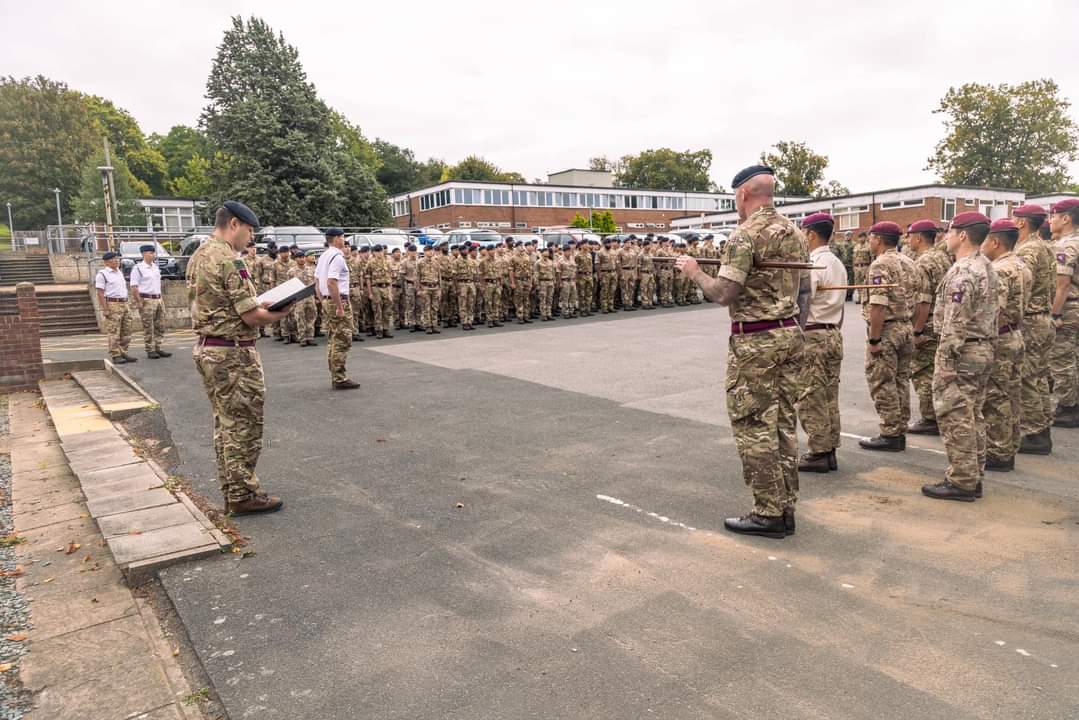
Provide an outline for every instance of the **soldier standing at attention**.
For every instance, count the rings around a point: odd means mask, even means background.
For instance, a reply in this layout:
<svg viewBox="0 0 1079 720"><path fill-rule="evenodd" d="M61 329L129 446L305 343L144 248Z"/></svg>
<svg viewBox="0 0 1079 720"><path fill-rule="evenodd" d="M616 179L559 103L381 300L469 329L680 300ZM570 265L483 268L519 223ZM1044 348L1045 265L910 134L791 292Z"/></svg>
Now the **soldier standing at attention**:
<svg viewBox="0 0 1079 720"><path fill-rule="evenodd" d="M596 255L595 262L599 274L600 290L600 312L606 314L615 312L614 307L615 284L617 279L615 258L611 249L612 243L611 238L605 237L602 248Z"/></svg>
<svg viewBox="0 0 1079 720"><path fill-rule="evenodd" d="M389 258L392 280L391 284L392 304L395 329L401 329L403 325L404 311L404 300L403 285L400 272L400 265L402 261L401 253L401 249L394 247L390 253Z"/></svg>
<svg viewBox="0 0 1079 720"><path fill-rule="evenodd" d="M937 340L933 327L933 315L935 311L936 289L952 264L945 249L937 248L936 239L938 229L932 220L920 220L908 226L907 240L915 255L915 266L921 277L921 290L916 297L912 322L913 343L914 347L911 363L911 381L919 400L921 418L906 429L909 434L939 435L932 398L932 386Z"/></svg>
<svg viewBox="0 0 1079 720"><path fill-rule="evenodd" d="M235 515L272 512L280 509L283 504L280 498L263 494L255 469L262 446L265 379L255 342L259 326L279 321L288 311L271 312L258 304L254 286L243 262L237 257L258 225L258 219L248 207L236 201L227 201L216 211L214 232L205 245L205 256L196 269L195 284L196 296L193 327L198 339L193 349L194 363L204 383L214 416L214 438L218 478L225 502L225 512Z"/></svg>
<svg viewBox="0 0 1079 720"><path fill-rule="evenodd" d="M352 336L353 342L363 342L362 333L367 331L369 335L374 336L373 321L371 315L371 303L364 289L368 258L370 247L366 245L357 248L346 243L342 247L344 258L355 286L350 294L349 301L352 313Z"/></svg>
<svg viewBox="0 0 1079 720"><path fill-rule="evenodd" d="M689 281L696 283L713 302L729 307L732 324L727 370L727 411L741 459L745 481L754 494L753 511L740 518L727 518L723 525L732 532L780 539L795 532L794 509L798 491L796 418L794 406L799 394L798 377L802 356L803 335L797 316L807 311L810 280L807 271L760 267L760 262L807 262L808 256L803 234L789 219L777 212L773 204L775 182L771 168L759 165L743 169L732 181L740 222L721 252L723 263L716 279L704 274L693 257L679 256L677 267Z"/></svg>
<svg viewBox="0 0 1079 720"><path fill-rule="evenodd" d="M416 252L416 245L409 243L406 247L406 256L401 262L399 270L404 297L404 324L409 327L410 332L418 332L422 329L417 318L417 266L418 260Z"/></svg>
<svg viewBox="0 0 1079 720"><path fill-rule="evenodd" d="M692 283L688 281L684 283L685 293L685 304L701 304L701 300L696 286ZM692 235L689 239L686 253L692 257L696 258L703 257L699 245L700 239L700 235ZM708 274L707 268L703 271Z"/></svg>
<svg viewBox="0 0 1079 720"><path fill-rule="evenodd" d="M873 259L873 255L869 247L867 234L864 232L859 232L857 239L852 252L852 260L854 279L854 284L866 284L867 271ZM866 290L855 290L854 300L859 303L863 303L866 294Z"/></svg>
<svg viewBox="0 0 1079 720"><path fill-rule="evenodd" d="M922 493L929 498L972 502L981 494L981 479L984 473L986 444L983 405L997 337L998 279L989 261L979 250L990 229L990 219L978 212L965 212L955 216L945 237L947 250L957 258L938 288L934 322L939 341L935 365L933 395L937 420L949 463L943 483L922 486Z"/></svg>
<svg viewBox="0 0 1079 720"><path fill-rule="evenodd" d="M577 300L580 316L591 316L593 308L594 286L594 273L592 252L590 244L584 240L580 240L577 244L574 260L576 268Z"/></svg>
<svg viewBox="0 0 1079 720"><path fill-rule="evenodd" d="M437 250L431 247L427 247L417 264L418 296L420 303L420 322L426 329L426 334L440 334L438 314L441 300L441 275Z"/></svg>
<svg viewBox="0 0 1079 720"><path fill-rule="evenodd" d="M473 330L474 315L476 295L475 276L476 272L475 263L469 256L471 248L471 243L467 241L461 246L459 255L453 262L453 272L457 282L457 306L463 332Z"/></svg>
<svg viewBox="0 0 1079 720"><path fill-rule="evenodd" d="M541 252L536 267L536 273L538 284L538 290L540 314L541 321L552 321L552 305L556 273L556 268L553 256L553 247L548 247Z"/></svg>
<svg viewBox="0 0 1079 720"><path fill-rule="evenodd" d="M113 364L121 364L137 361L126 353L130 342L132 321L128 301L128 291L123 274L119 267L120 262L118 253L109 250L103 256L104 268L98 271L95 277L95 286L100 308L104 316L110 357Z"/></svg>
<svg viewBox="0 0 1079 720"><path fill-rule="evenodd" d="M1056 329L1054 342L1050 355L1054 394L1057 404L1054 426L1072 428L1079 427L1079 309L1079 199L1066 199L1053 204L1050 222L1052 235L1056 240L1053 250L1056 261L1056 286L1051 315Z"/></svg>
<svg viewBox="0 0 1079 720"><path fill-rule="evenodd" d="M654 302L655 294L655 265L653 261L652 240L645 239L638 258L639 292L640 303L643 310L651 310L655 308ZM709 275L706 267L705 274Z"/></svg>
<svg viewBox="0 0 1079 720"><path fill-rule="evenodd" d="M276 246L270 246L264 255L257 255L257 248L253 239L248 244L256 247L257 264L253 273L253 278L257 293L260 295L272 287L273 268L276 257ZM265 326L258 326L259 337L268 337L270 333ZM188 269L191 270L190 260Z"/></svg>
<svg viewBox="0 0 1079 720"><path fill-rule="evenodd" d="M839 386L843 352L842 323L844 315L845 290L818 290L822 286L845 285L846 270L841 261L830 249L829 241L835 222L828 213L809 214L801 223L809 252L809 263L824 269L810 271L810 291L808 312L804 327L804 348L800 373L801 392L796 409L807 438L808 450L799 460L798 470L823 473L838 470L836 451L840 444L841 422L839 404Z"/></svg>
<svg viewBox="0 0 1079 720"><path fill-rule="evenodd" d="M635 244L635 238L630 238L622 249L619 258L620 262L622 297L622 306L624 311L635 311L636 289L638 277L638 257Z"/></svg>
<svg viewBox="0 0 1079 720"><path fill-rule="evenodd" d="M362 281L366 287L367 298L371 306L374 330L377 338L392 338L393 320L393 299L391 287L394 274L388 258L382 245L374 245L371 249L369 258L366 264L366 274Z"/></svg>
<svg viewBox="0 0 1079 720"><path fill-rule="evenodd" d="M292 307L293 322L296 332L296 336L301 347L318 345L314 340L314 326L317 315L315 298L311 296L297 302ZM294 256L294 262L290 275L290 279L298 279L306 285L310 285L315 282L314 269L309 258L301 251Z"/></svg>
<svg viewBox="0 0 1079 720"><path fill-rule="evenodd" d="M279 248L272 268L271 279L271 288L286 282L289 278L289 263L291 254L289 248L285 246ZM289 337L288 318L286 313L281 319L272 325L274 340L278 342L287 341Z"/></svg>
<svg viewBox="0 0 1079 720"><path fill-rule="evenodd" d="M483 282L483 289L485 301L487 327L491 328L504 326L500 323L503 313L501 302L502 268L498 255L500 248L485 247L481 249L482 256L479 265L479 272Z"/></svg>
<svg viewBox="0 0 1079 720"><path fill-rule="evenodd" d="M144 346L149 359L167 358L172 354L161 349L165 328L165 316L162 295L160 269L156 262L156 249L154 245L148 244L140 247L143 259L132 268L130 275L130 285L133 291L134 303L138 309L143 329Z"/></svg>
<svg viewBox="0 0 1079 720"><path fill-rule="evenodd" d="M442 280L440 304L441 317L444 327L449 328L457 325L457 314L456 305L457 299L455 262L458 255L458 245L442 246L442 255L439 259L439 263Z"/></svg>
<svg viewBox="0 0 1079 720"><path fill-rule="evenodd" d="M668 261L660 261L656 266L657 302L661 307L668 308L673 306L673 293L672 288L675 269L674 264ZM673 253L667 238L663 238L658 249L658 255L669 258Z"/></svg>
<svg viewBox="0 0 1079 720"><path fill-rule="evenodd" d="M574 255L574 245L568 242L562 246L563 253L558 262L557 275L560 287L560 308L563 319L574 318L578 316L579 299L577 291L577 265Z"/></svg>
<svg viewBox="0 0 1079 720"><path fill-rule="evenodd" d="M514 294L514 301L518 324L531 323L530 314L530 308L532 277L533 272L531 259L523 244L519 241L515 248L514 254L510 262L510 284Z"/></svg>
<svg viewBox="0 0 1079 720"><path fill-rule="evenodd" d="M1018 453L1047 455L1051 453L1052 398L1050 380L1049 355L1055 336L1055 331L1050 314L1055 287L1055 257L1049 245L1039 237L1038 231L1045 222L1048 214L1041 206L1025 205L1013 210L1013 219L1018 229L1018 239L1015 252L1031 269L1032 275L1030 298L1023 317L1022 328L1025 349L1023 359L1022 382L1021 444Z"/></svg>
<svg viewBox="0 0 1079 720"><path fill-rule="evenodd" d="M878 436L858 441L863 449L896 452L905 450L905 434L910 417L909 397L910 363L913 351L910 317L910 298L911 272L905 263L914 263L897 253L897 248L902 230L896 223L883 220L870 228L869 247L876 257L867 272L869 289L864 308L868 336L865 359L865 371L870 393L880 420Z"/></svg>
<svg viewBox="0 0 1079 720"><path fill-rule="evenodd" d="M1024 261L1013 252L1018 236L1018 228L1011 219L999 219L992 223L988 237L982 244L981 251L991 263L998 277L998 333L993 364L988 383L984 410L987 448L985 470L1010 471L1014 469L1014 458L1020 443L1021 393L1022 384L1021 375L1025 345L1021 328L1024 311L1029 301L1032 272Z"/></svg>
<svg viewBox="0 0 1079 720"><path fill-rule="evenodd" d="M348 378L346 370L347 356L352 344L353 321L351 303L350 270L343 251L345 245L344 232L341 228L331 228L326 231L326 237L331 246L319 257L315 271L317 293L321 299L328 346L327 359L333 390L346 390L359 388L360 384Z"/></svg>

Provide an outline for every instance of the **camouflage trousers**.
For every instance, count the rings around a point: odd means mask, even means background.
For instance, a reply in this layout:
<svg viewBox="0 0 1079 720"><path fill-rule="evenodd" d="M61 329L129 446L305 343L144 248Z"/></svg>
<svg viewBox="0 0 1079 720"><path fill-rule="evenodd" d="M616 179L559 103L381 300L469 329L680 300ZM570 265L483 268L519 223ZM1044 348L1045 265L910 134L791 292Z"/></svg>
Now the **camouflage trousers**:
<svg viewBox="0 0 1079 720"><path fill-rule="evenodd" d="M866 343L865 370L868 387L880 420L879 428L881 436L892 437L905 434L910 418L910 392L909 388L911 359L913 351L911 327L907 321L886 322L881 333L880 353L870 353L870 345Z"/></svg>
<svg viewBox="0 0 1079 720"><path fill-rule="evenodd" d="M405 281L403 289L403 322L406 327L414 327L419 324L417 318L417 305L416 284L413 282Z"/></svg>
<svg viewBox="0 0 1079 720"><path fill-rule="evenodd" d="M163 300L159 298L142 298L139 313L143 331L144 347L147 352L160 350L164 334L165 317Z"/></svg>
<svg viewBox="0 0 1079 720"><path fill-rule="evenodd" d="M1022 327L1025 349L1021 373L1021 404L1022 408L1021 427L1021 434L1025 435L1038 433L1050 426L1053 420L1050 381L1049 355L1055 338L1055 328L1048 313L1024 317Z"/></svg>
<svg viewBox="0 0 1079 720"><path fill-rule="evenodd" d="M393 315L394 309L392 291L391 287L372 285L371 294L368 299L371 307L373 328L377 332L392 332L394 320Z"/></svg>
<svg viewBox="0 0 1079 720"><path fill-rule="evenodd" d="M514 303L516 310L516 316L519 321L529 319L531 310L530 304L532 287L530 282L518 280L514 289Z"/></svg>
<svg viewBox="0 0 1079 720"><path fill-rule="evenodd" d="M108 338L108 349L110 357L114 358L126 354L130 344L133 323L132 312L127 302L106 302L106 307L108 314L105 320L105 328Z"/></svg>
<svg viewBox="0 0 1079 720"><path fill-rule="evenodd" d="M808 448L811 453L826 453L840 446L841 425L839 403L840 370L843 357L843 339L839 328L811 330L804 333L804 347L799 378L800 391L796 409L803 429L808 437Z"/></svg>
<svg viewBox="0 0 1079 720"><path fill-rule="evenodd" d="M743 477L754 496L754 512L762 516L775 517L796 503L798 487L797 456L798 449L795 404L798 397L799 370L804 344L802 331L796 327L744 335L731 334L726 379L726 400L728 415L743 468Z"/></svg>
<svg viewBox="0 0 1079 720"><path fill-rule="evenodd" d="M935 414L933 403L932 387L936 352L938 345L938 337L931 331L931 321L926 326L922 344L914 346L911 362L911 373L910 378L919 402L919 407L922 418L929 421L935 421Z"/></svg>
<svg viewBox="0 0 1079 720"><path fill-rule="evenodd" d="M440 286L436 284L428 285L420 285L418 293L418 298L420 302L420 322L426 330L431 330L437 328L439 321L439 312L441 301L441 290Z"/></svg>
<svg viewBox="0 0 1079 720"><path fill-rule="evenodd" d="M572 317L578 313L578 308L579 300L577 290L577 283L573 280L569 280L561 282L560 301L560 309L563 318Z"/></svg>
<svg viewBox="0 0 1079 720"><path fill-rule="evenodd" d="M296 335L299 340L310 340L314 339L315 323L318 315L316 307L316 301L312 298L308 298L295 304L291 311L296 329Z"/></svg>
<svg viewBox="0 0 1079 720"><path fill-rule="evenodd" d="M591 313L593 309L594 281L592 275L579 275L577 279L577 295L579 311L582 313Z"/></svg>
<svg viewBox="0 0 1079 720"><path fill-rule="evenodd" d="M474 283L470 281L457 283L457 302L460 319L463 324L472 325L474 321L476 298L476 287Z"/></svg>
<svg viewBox="0 0 1079 720"><path fill-rule="evenodd" d="M500 320L505 320L509 319L510 313L515 309L515 304L513 288L509 285L508 280L503 282L502 288L500 309L501 307L501 315Z"/></svg>
<svg viewBox="0 0 1079 720"><path fill-rule="evenodd" d="M1024 341L1021 331L1017 330L998 337L992 368L989 376L983 413L986 426L986 456L999 460L1008 460L1017 453L1021 439L1020 426L1022 388L1021 375L1024 352Z"/></svg>
<svg viewBox="0 0 1079 720"><path fill-rule="evenodd" d="M364 304L360 296L359 287L355 293L351 294L348 300L345 304L348 305L351 312L350 328L353 335L366 330L367 328L364 323ZM325 334L330 335L327 329ZM323 307L327 307L324 302ZM329 307L332 307L332 302Z"/></svg>
<svg viewBox="0 0 1079 720"><path fill-rule="evenodd" d="M669 305L673 303L672 287L673 283L673 276L671 272L659 272L657 279L657 289L658 301L660 305Z"/></svg>
<svg viewBox="0 0 1079 720"><path fill-rule="evenodd" d="M352 345L353 325L352 305L348 302L343 302L344 317L337 317L335 303L327 297L323 302L323 315L327 340L327 360L332 382L337 383L348 379L346 368L347 356Z"/></svg>
<svg viewBox="0 0 1079 720"><path fill-rule="evenodd" d="M1054 341L1050 353L1050 365L1053 388L1053 396L1057 407L1073 407L1079 404L1079 348L1079 303L1068 302L1064 304L1062 326L1056 329Z"/></svg>
<svg viewBox="0 0 1079 720"><path fill-rule="evenodd" d="M442 284L442 291L440 297L440 315L443 322L448 326L456 322L458 318L457 299L457 283L454 281L448 281L444 280Z"/></svg>
<svg viewBox="0 0 1079 720"><path fill-rule="evenodd" d="M655 294L655 275L652 273L642 273L640 276L638 292L641 306L647 308L653 307Z"/></svg>
<svg viewBox="0 0 1079 720"><path fill-rule="evenodd" d="M672 298L674 303L678 305L684 304L684 300L687 280L680 272L676 272L672 279Z"/></svg>
<svg viewBox="0 0 1079 720"><path fill-rule="evenodd" d="M211 407L214 420L214 444L219 484L225 500L234 502L244 500L261 489L255 470L262 447L265 382L259 354L254 347L221 347L196 344L193 349L194 363L202 379Z"/></svg>
<svg viewBox="0 0 1079 720"><path fill-rule="evenodd" d="M504 312L502 306L502 299L501 284L497 281L491 281L486 283L484 290L485 300L486 316L488 322L498 322L503 318Z"/></svg>
<svg viewBox="0 0 1079 720"><path fill-rule="evenodd" d="M635 299L635 292L637 284L637 277L635 273L631 274L627 273L621 277L622 304L624 308L634 307Z"/></svg>
<svg viewBox="0 0 1079 720"><path fill-rule="evenodd" d="M551 317L554 292L554 280L540 280L537 284L540 317L545 319Z"/></svg>
<svg viewBox="0 0 1079 720"><path fill-rule="evenodd" d="M994 353L992 341L964 344L957 355L938 349L935 367L933 394L937 420L949 463L946 473L946 479L960 488L972 491L984 472L986 449L986 427L983 413L989 374Z"/></svg>
<svg viewBox="0 0 1079 720"><path fill-rule="evenodd" d="M405 303L404 299L405 295L403 287L397 284L391 285L391 292L393 299L393 317L396 328L400 328L405 316Z"/></svg>
<svg viewBox="0 0 1079 720"><path fill-rule="evenodd" d="M866 284L866 277L868 269L868 265L854 265L853 273L854 279L853 284ZM866 290L854 290L854 301L859 304L862 304L865 298Z"/></svg>
<svg viewBox="0 0 1079 720"><path fill-rule="evenodd" d="M615 293L617 282L617 277L615 273L611 272L603 272L600 276L600 310L606 312L613 311L615 306Z"/></svg>

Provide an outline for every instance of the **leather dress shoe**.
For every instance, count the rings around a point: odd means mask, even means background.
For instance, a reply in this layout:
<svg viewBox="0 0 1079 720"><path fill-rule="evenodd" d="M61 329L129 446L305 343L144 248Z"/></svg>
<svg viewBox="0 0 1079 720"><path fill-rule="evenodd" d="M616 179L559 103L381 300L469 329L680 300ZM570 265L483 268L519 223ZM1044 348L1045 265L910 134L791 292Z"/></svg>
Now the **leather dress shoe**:
<svg viewBox="0 0 1079 720"><path fill-rule="evenodd" d="M809 472L826 473L831 470L830 463L830 457L831 453L807 453L801 456L799 460L798 469L799 472Z"/></svg>
<svg viewBox="0 0 1079 720"><path fill-rule="evenodd" d="M893 436L878 436L865 440L859 440L859 446L868 450L894 452L899 452L905 450L905 438L903 435Z"/></svg>
<svg viewBox="0 0 1079 720"><path fill-rule="evenodd" d="M158 355L163 358L167 358L172 356L172 353L164 350L157 350Z"/></svg>
<svg viewBox="0 0 1079 720"><path fill-rule="evenodd" d="M784 509L783 513L784 529L785 536L790 536L795 534L796 525L795 518L795 512L793 507L789 507Z"/></svg>
<svg viewBox="0 0 1079 720"><path fill-rule="evenodd" d="M110 360L114 365L119 364L126 364L128 360L122 356L115 356L110 358Z"/></svg>
<svg viewBox="0 0 1079 720"><path fill-rule="evenodd" d="M1052 451L1051 429L1047 427L1040 432L1023 436L1018 452L1022 454L1049 455Z"/></svg>
<svg viewBox="0 0 1079 720"><path fill-rule="evenodd" d="M838 465L836 453L836 450L833 448L829 454L829 469L832 471L838 471Z"/></svg>
<svg viewBox="0 0 1079 720"><path fill-rule="evenodd" d="M270 496L262 493L254 494L243 500L226 502L226 512L233 515L240 515L275 512L283 507L283 501L279 498L275 496Z"/></svg>
<svg viewBox="0 0 1079 720"><path fill-rule="evenodd" d="M933 499L961 501L962 502L973 502L976 498L976 491L962 489L945 480L940 483L932 485L926 485L922 487L922 494Z"/></svg>
<svg viewBox="0 0 1079 720"><path fill-rule="evenodd" d="M1013 471L1015 466L1014 461L1014 457L1006 459L997 459L989 456L986 460L985 470L989 471L1006 472Z"/></svg>
<svg viewBox="0 0 1079 720"><path fill-rule="evenodd" d="M346 379L346 380L333 383L333 389L338 390L346 390L357 389L361 387L360 383L358 383L350 379Z"/></svg>
<svg viewBox="0 0 1079 720"><path fill-rule="evenodd" d="M150 359L157 359L161 357L159 353L156 351L151 351L147 352L147 358Z"/></svg>
<svg viewBox="0 0 1079 720"><path fill-rule="evenodd" d="M122 353L125 360L129 363L133 363L137 362L137 359L131 356L126 353Z"/></svg>
<svg viewBox="0 0 1079 720"><path fill-rule="evenodd" d="M940 434L938 423L934 420L927 420L923 418L910 425L907 430L908 434L924 435L939 436Z"/></svg>
<svg viewBox="0 0 1079 720"><path fill-rule="evenodd" d="M754 535L778 539L786 537L786 526L783 517L767 517L751 513L739 518L726 518L723 525L727 530L739 534Z"/></svg>

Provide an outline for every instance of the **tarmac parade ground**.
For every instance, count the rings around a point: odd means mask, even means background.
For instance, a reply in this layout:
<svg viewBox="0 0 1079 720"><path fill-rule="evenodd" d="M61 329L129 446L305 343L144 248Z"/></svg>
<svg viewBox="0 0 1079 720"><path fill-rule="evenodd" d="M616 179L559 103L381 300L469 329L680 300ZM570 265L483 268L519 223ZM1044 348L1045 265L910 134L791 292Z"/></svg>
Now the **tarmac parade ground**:
<svg viewBox="0 0 1079 720"><path fill-rule="evenodd" d="M721 521L750 507L724 411L723 380L728 313L708 306L428 336L405 333L355 346L348 365L361 391L331 392L324 350L260 341L267 378L266 445L258 470L266 489L287 501L281 513L234 521L252 539L253 557L226 556L170 567L161 578L219 695L233 718L949 718L1076 718L1079 710L1079 430L1055 430L1051 457L1020 456L1014 473L988 475L985 498L973 504L928 501L919 485L940 478L946 463L939 438L911 437L902 455L860 451L854 438L876 434L875 417L861 370L864 330L855 306L849 304L842 392L845 435L838 473L802 476L797 535L782 541L726 535ZM169 338L172 360L146 361L136 338L129 374L162 404L185 474L205 496L217 499L209 407L191 360L189 333ZM55 360L101 355L88 338L84 347L47 341L44 355Z"/></svg>

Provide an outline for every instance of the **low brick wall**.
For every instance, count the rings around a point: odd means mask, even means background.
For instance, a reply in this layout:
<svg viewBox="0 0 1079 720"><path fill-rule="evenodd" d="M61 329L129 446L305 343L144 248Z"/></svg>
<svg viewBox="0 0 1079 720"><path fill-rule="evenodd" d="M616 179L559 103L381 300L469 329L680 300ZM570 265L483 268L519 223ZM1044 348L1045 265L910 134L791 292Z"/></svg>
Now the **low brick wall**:
<svg viewBox="0 0 1079 720"><path fill-rule="evenodd" d="M187 288L186 281L180 280L162 280L162 293L165 309L165 322L167 330L186 329L191 329L191 320L190 307L187 300ZM92 285L88 285L94 307L99 329L103 334L105 331L104 317L98 302L96 289ZM141 328L141 322L132 300L131 306L135 316L135 329Z"/></svg>
<svg viewBox="0 0 1079 720"><path fill-rule="evenodd" d="M50 265L54 280L57 284L76 284L84 282L90 282L90 261L96 256L89 254L49 254Z"/></svg>
<svg viewBox="0 0 1079 720"><path fill-rule="evenodd" d="M37 382L44 377L40 340L40 315L33 283L19 283L16 287L16 300L17 312L13 314L0 314L0 391L17 392L37 389Z"/></svg>

